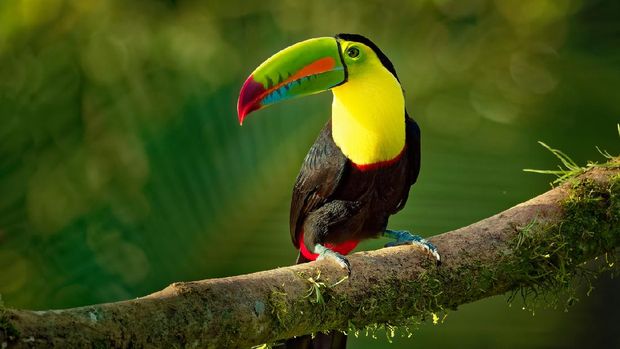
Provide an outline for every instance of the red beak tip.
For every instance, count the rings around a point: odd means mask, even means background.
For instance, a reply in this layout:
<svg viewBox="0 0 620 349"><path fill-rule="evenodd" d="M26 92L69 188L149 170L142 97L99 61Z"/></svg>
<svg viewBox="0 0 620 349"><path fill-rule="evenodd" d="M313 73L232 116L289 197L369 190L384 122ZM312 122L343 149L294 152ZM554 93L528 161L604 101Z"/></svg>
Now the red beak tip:
<svg viewBox="0 0 620 349"><path fill-rule="evenodd" d="M237 104L238 117L240 125L242 125L244 120L248 114L256 110L260 109L260 102L259 97L266 91L263 85L255 81L252 75L250 75L244 84L240 92L239 98Z"/></svg>
<svg viewBox="0 0 620 349"><path fill-rule="evenodd" d="M243 125L244 120L247 115L247 114L246 110L239 110L238 113L238 120L240 125Z"/></svg>

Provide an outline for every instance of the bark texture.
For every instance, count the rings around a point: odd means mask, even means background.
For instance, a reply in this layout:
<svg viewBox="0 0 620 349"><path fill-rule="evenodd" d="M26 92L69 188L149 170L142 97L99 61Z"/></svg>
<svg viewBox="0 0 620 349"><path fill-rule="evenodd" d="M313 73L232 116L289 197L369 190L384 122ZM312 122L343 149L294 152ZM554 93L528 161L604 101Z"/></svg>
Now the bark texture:
<svg viewBox="0 0 620 349"><path fill-rule="evenodd" d="M334 285L346 275L337 265L327 261L316 262L226 278L175 283L160 291L138 299L62 310L39 311L0 309L0 348L242 348L317 331L358 328L373 324L404 324L413 317L422 317L441 309L454 309L459 305L524 287L552 287L586 261L606 253L613 253L620 244L620 168L617 158L603 167L594 168L537 197L475 224L436 236L429 240L439 248L444 263L437 267L432 258L415 247L403 246L358 253L349 256L353 272L351 278Z"/></svg>

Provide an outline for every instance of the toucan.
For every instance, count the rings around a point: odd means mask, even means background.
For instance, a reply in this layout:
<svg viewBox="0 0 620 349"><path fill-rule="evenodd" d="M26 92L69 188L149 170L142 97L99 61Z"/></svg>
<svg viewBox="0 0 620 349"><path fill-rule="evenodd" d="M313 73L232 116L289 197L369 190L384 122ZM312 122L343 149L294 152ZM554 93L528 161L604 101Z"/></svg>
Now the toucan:
<svg viewBox="0 0 620 349"><path fill-rule="evenodd" d="M394 239L388 245L414 244L422 248L440 263L440 256L436 247L424 239L407 231L386 229L389 217L402 209L406 204L411 186L416 182L420 169L420 127L406 112L404 93L393 65L384 53L370 39L358 34L339 34L334 37L323 37L306 40L285 48L268 59L252 72L241 88L237 106L240 125L250 113L284 100L331 90L333 97L331 116L306 156L294 185L290 210L290 233L293 244L299 251L297 263L328 259L336 262L351 275L351 267L345 255L352 251L361 240L383 236ZM313 338L303 336L288 341L286 348L345 348L347 338L339 333L319 334Z"/></svg>

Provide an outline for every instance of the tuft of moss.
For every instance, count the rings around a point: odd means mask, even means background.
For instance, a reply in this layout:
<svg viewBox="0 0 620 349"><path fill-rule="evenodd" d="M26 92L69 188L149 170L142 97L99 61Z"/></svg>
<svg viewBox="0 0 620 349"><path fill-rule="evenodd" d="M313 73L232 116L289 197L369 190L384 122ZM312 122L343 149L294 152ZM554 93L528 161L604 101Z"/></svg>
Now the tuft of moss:
<svg viewBox="0 0 620 349"><path fill-rule="evenodd" d="M9 313L3 308L5 307L0 306L0 339L7 339L10 343L18 340L20 336L19 330L14 327L10 320Z"/></svg>
<svg viewBox="0 0 620 349"><path fill-rule="evenodd" d="M379 285L375 284L370 286L362 299L350 299L338 296L333 300L339 307L352 308L356 316L348 321L346 327L339 329L343 332L357 336L364 335L374 338L385 337L390 343L395 336L406 337L411 337L420 324L435 313L444 311L441 298L444 281L431 266L435 263L430 261L415 279L403 280L396 278L387 280ZM365 321L369 318L380 319L382 320L370 325ZM404 294L415 294L417 297L403 297ZM392 307L382 307L386 302L392 304ZM399 309L400 313L394 315L393 308ZM412 311L418 315L411 316Z"/></svg>
<svg viewBox="0 0 620 349"><path fill-rule="evenodd" d="M293 317L292 319L287 297L287 293L281 290L275 289L271 291L268 300L268 306L272 314L275 314L280 326L285 329L288 329L292 323Z"/></svg>
<svg viewBox="0 0 620 349"><path fill-rule="evenodd" d="M519 295L528 307L533 303L544 303L553 307L563 306L565 310L577 300L581 289L585 287L591 292L593 282L600 274L613 270L617 266L615 249L620 243L620 176L614 176L608 183L601 183L587 179L567 178L569 194L562 204L563 218L561 223L551 225L534 221L520 231L512 246L515 256L506 271L513 273L518 272L518 286L508 299L512 300ZM602 250L605 257L597 263L585 263L590 259L598 256Z"/></svg>

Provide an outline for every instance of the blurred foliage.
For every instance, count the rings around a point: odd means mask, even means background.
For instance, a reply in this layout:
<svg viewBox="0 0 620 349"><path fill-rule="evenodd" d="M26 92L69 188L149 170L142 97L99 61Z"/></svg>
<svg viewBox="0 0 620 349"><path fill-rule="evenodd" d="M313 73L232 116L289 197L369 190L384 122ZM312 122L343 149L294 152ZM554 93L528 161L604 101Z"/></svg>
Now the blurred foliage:
<svg viewBox="0 0 620 349"><path fill-rule="evenodd" d="M367 35L383 49L395 64L407 95L408 110L420 123L423 134L423 172L406 209L392 220L390 225L433 235L486 217L547 189L546 178L522 173L521 168L547 168L556 164L534 141L543 140L583 161L595 154L594 144L616 155L620 150L615 128L620 116L620 3L616 1L542 0L435 0L399 2L369 1L183 1L5 0L0 3L0 293L7 306L34 308L64 307L136 297L153 291L171 282L244 273L292 263L296 254L287 237L289 193L303 156L329 114L329 94L288 103L258 113L241 129L236 122L236 93L252 68L283 47L303 39L351 31ZM392 347L441 343L443 347L567 347L584 333L572 330L571 322L587 319L597 298L619 293L602 291L573 315L546 313L533 318L528 314L508 310L502 299L483 301L450 315L445 324L431 328L423 327L415 340L397 341ZM354 347L374 346L367 340L352 340ZM364 243L362 248L378 248L382 241Z"/></svg>

